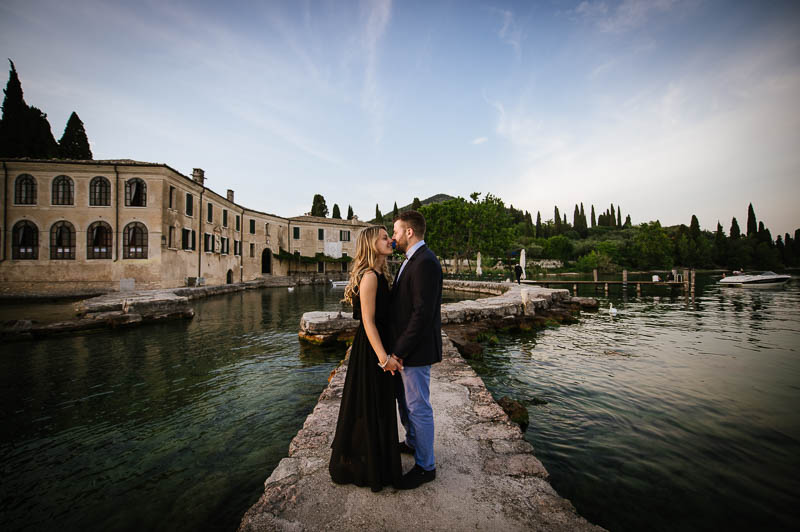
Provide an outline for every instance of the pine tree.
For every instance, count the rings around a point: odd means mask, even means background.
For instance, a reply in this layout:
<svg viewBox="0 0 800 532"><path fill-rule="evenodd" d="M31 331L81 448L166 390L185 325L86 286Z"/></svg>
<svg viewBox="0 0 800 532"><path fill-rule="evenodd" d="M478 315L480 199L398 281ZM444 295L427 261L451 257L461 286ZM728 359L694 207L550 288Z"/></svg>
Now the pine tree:
<svg viewBox="0 0 800 532"><path fill-rule="evenodd" d="M535 236L538 238L542 238L542 224L540 211L537 211L537 216L535 230Z"/></svg>
<svg viewBox="0 0 800 532"><path fill-rule="evenodd" d="M59 157L63 159L92 160L92 154L84 127L83 123L74 111L70 116L61 139L59 141Z"/></svg>
<svg viewBox="0 0 800 532"><path fill-rule="evenodd" d="M422 205L418 197L414 197L412 204L412 210L417 211L421 208Z"/></svg>
<svg viewBox="0 0 800 532"><path fill-rule="evenodd" d="M341 219L341 217L340 210L338 204L334 204L332 212L332 218L337 219Z"/></svg>
<svg viewBox="0 0 800 532"><path fill-rule="evenodd" d="M595 210L594 206L592 204L591 211L591 228L595 228L597 225L596 219Z"/></svg>
<svg viewBox="0 0 800 532"><path fill-rule="evenodd" d="M311 212L312 216L322 217L326 217L328 213L328 209L325 200L323 196L319 194L314 194Z"/></svg>
<svg viewBox="0 0 800 532"><path fill-rule="evenodd" d="M42 111L25 103L21 84L13 61L9 60L11 68L2 107L3 115L0 125L0 156L13 157L52 158L57 155L58 149L46 116Z"/></svg>
<svg viewBox="0 0 800 532"><path fill-rule="evenodd" d="M348 207L347 220L352 220L354 216L354 214L351 206L349 204Z"/></svg>
<svg viewBox="0 0 800 532"><path fill-rule="evenodd" d="M748 207L747 226L747 236L750 237L757 234L758 229L757 228L757 223L756 218L752 204L751 202Z"/></svg>
<svg viewBox="0 0 800 532"><path fill-rule="evenodd" d="M396 220L398 218L399 214L399 213L396 201L394 203L393 209L392 220Z"/></svg>

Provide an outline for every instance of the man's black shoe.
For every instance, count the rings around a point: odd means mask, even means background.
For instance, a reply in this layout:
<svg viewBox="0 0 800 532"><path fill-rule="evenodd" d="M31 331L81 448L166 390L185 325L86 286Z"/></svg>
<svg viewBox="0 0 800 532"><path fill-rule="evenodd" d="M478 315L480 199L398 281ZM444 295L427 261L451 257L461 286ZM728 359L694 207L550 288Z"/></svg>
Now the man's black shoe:
<svg viewBox="0 0 800 532"><path fill-rule="evenodd" d="M405 454L411 454L411 455L415 454L415 450L409 446L404 441L398 443L400 453Z"/></svg>
<svg viewBox="0 0 800 532"><path fill-rule="evenodd" d="M423 484L434 480L436 475L436 471L435 469L428 471L424 470L420 466L415 464L415 466L406 474L402 478L402 482L398 489L413 489L418 487Z"/></svg>

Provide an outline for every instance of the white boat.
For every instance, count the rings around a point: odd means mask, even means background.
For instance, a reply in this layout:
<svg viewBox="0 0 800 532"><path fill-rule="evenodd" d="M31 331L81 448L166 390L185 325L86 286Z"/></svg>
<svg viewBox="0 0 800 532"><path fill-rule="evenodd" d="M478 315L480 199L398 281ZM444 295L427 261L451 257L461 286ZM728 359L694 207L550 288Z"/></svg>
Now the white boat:
<svg viewBox="0 0 800 532"><path fill-rule="evenodd" d="M787 275L776 274L770 271L747 274L743 273L722 278L719 282L720 285L727 286L743 287L766 288L770 288L783 286L786 282L790 280L791 276Z"/></svg>
<svg viewBox="0 0 800 532"><path fill-rule="evenodd" d="M332 287L337 288L346 288L349 282L350 281L333 281L332 279L331 283Z"/></svg>

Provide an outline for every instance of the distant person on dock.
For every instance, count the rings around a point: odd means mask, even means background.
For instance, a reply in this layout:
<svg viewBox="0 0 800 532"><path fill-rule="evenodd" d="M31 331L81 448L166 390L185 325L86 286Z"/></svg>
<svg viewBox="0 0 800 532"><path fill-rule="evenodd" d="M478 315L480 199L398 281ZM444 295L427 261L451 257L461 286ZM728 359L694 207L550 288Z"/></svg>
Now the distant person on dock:
<svg viewBox="0 0 800 532"><path fill-rule="evenodd" d="M402 481L402 465L400 457L394 374L402 368L402 360L388 356L392 346L390 275L385 259L394 252L387 231L383 226L372 226L363 230L357 237L353 269L343 299L353 305L353 317L360 320L351 349L329 466L330 476L335 483L368 486L376 493L388 484L399 488Z"/></svg>
<svg viewBox="0 0 800 532"><path fill-rule="evenodd" d="M397 399L401 420L406 430L406 440L400 443L401 451L414 454L415 465L403 478L401 489L412 489L435 479L436 473L434 451L434 419L430 399L430 365L442 361L441 313L442 285L442 268L435 254L426 245L424 239L426 224L424 217L416 211L405 211L394 220L393 239L398 250L405 253L406 257L397 275L392 292L392 317L395 342L393 356L402 360L401 378L397 380Z"/></svg>
<svg viewBox="0 0 800 532"><path fill-rule="evenodd" d="M523 270L521 266L517 263L514 268L514 270L518 284L521 284L521 278Z"/></svg>

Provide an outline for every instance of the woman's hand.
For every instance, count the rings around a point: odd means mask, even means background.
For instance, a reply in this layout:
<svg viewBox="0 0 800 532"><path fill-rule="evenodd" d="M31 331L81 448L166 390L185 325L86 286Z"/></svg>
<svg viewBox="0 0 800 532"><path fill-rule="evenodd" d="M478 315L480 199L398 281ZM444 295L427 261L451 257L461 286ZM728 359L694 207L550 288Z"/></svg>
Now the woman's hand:
<svg viewBox="0 0 800 532"><path fill-rule="evenodd" d="M383 368L384 371L390 371L393 376L396 371L402 371L402 362L398 362L398 358L391 356L388 360L386 364Z"/></svg>

